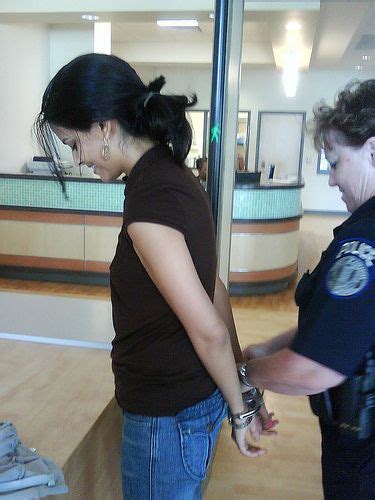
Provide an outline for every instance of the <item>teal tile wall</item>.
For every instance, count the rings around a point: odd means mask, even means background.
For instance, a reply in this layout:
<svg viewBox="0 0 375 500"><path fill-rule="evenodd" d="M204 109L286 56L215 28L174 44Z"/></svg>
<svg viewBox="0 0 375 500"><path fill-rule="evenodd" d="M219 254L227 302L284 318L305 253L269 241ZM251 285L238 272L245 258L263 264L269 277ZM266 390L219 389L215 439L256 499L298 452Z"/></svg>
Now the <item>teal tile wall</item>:
<svg viewBox="0 0 375 500"><path fill-rule="evenodd" d="M279 188L270 188L268 189L235 189L233 201L233 219L249 219L253 220L270 219L280 219L298 216L302 214L301 199L301 188Z"/></svg>
<svg viewBox="0 0 375 500"><path fill-rule="evenodd" d="M66 182L66 187L68 199L66 199L58 182L49 180L35 179L0 178L0 205L42 208L49 208L69 210L77 210L122 213L123 209L124 195L124 183L114 183L106 184L99 182Z"/></svg>
<svg viewBox="0 0 375 500"><path fill-rule="evenodd" d="M67 181L66 186L68 199L65 198L58 182L50 180L27 178L12 178L0 177L0 205L24 207L43 208L105 212L122 213L124 197L124 183L79 182ZM301 214L301 188L295 188L283 189L272 188L268 189L234 189L233 219L277 219L297 216Z"/></svg>

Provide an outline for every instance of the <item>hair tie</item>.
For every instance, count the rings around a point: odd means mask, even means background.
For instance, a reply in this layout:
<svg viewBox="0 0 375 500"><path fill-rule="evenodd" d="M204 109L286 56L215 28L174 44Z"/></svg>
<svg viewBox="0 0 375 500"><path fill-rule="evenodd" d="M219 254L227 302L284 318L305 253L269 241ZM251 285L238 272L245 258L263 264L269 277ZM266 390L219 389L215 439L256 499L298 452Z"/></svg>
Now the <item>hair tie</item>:
<svg viewBox="0 0 375 500"><path fill-rule="evenodd" d="M145 99L144 98L143 106L145 109L149 101L154 94L156 94L156 92L150 91L147 95Z"/></svg>

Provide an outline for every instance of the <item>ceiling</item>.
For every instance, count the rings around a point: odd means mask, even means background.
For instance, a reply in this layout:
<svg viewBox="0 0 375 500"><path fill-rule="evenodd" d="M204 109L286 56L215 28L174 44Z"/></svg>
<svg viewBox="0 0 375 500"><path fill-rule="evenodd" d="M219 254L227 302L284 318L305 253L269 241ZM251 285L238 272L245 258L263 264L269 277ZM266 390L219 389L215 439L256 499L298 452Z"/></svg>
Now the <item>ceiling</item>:
<svg viewBox="0 0 375 500"><path fill-rule="evenodd" d="M375 2L358 0L334 1L328 0L312 1L268 2L245 2L242 64L260 67L282 67L285 60L285 54L292 49L298 53L299 66L304 69L310 68L327 69L354 69L359 66L366 70L375 72ZM211 64L212 52L214 20L209 18L210 10L206 10L163 12L97 12L101 21L111 21L113 52L124 54L129 62L135 64ZM89 11L63 12L4 12L0 11L0 23L35 23L51 25L60 24L81 24L92 30L91 22L81 20L81 14ZM199 29L185 29L161 28L156 25L156 19L194 18L199 21ZM298 31L287 32L284 26L290 21L296 21L302 26ZM363 60L363 56L367 56L368 60Z"/></svg>

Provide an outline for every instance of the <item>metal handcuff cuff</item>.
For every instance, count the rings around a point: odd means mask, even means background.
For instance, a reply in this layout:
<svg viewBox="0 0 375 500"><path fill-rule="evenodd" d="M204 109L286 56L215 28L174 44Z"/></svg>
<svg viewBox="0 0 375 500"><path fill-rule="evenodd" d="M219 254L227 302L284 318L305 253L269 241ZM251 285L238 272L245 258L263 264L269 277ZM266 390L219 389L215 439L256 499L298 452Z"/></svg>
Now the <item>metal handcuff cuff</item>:
<svg viewBox="0 0 375 500"><path fill-rule="evenodd" d="M257 414L260 409L264 403L263 396L263 392L256 388L251 384L249 382L247 376L247 363L243 363L238 370L240 382L249 388L249 390L242 394L243 400L246 410L243 412L233 415L228 412L228 420L231 426L235 429L242 429L248 426L251 422L254 415ZM241 423L237 424L234 419L241 419Z"/></svg>

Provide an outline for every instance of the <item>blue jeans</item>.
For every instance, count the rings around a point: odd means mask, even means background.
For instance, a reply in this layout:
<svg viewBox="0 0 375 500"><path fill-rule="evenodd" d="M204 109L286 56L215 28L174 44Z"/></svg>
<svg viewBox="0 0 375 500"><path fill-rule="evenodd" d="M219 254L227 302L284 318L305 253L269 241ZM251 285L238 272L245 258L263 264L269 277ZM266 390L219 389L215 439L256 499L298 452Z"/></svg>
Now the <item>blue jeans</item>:
<svg viewBox="0 0 375 500"><path fill-rule="evenodd" d="M202 498L201 483L205 476L215 444L217 440L222 423L227 411L227 406L220 391L216 390L211 396L189 408L184 409L175 416L159 417L142 416L124 411L121 456L121 467L124 499L129 500L197 500Z"/></svg>

